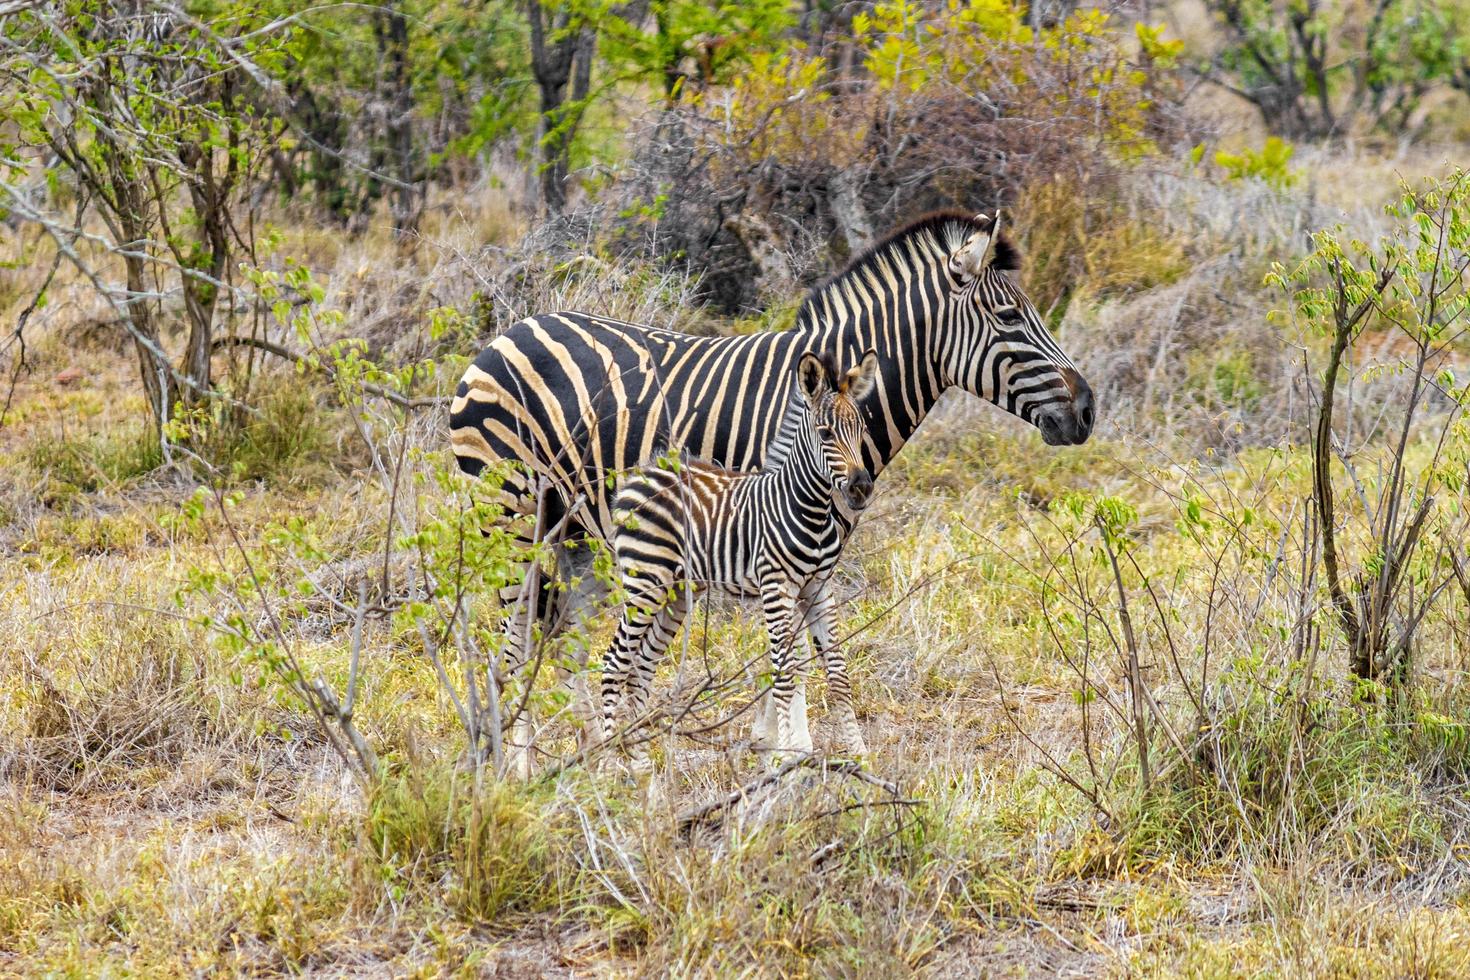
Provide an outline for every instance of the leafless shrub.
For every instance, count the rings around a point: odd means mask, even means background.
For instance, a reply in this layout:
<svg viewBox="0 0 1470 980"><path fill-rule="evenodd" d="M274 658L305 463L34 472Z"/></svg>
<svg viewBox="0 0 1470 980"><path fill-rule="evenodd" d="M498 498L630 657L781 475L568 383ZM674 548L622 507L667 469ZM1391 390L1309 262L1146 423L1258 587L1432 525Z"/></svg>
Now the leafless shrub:
<svg viewBox="0 0 1470 980"><path fill-rule="evenodd" d="M652 246L642 252L633 249L620 254L608 249L599 234L605 209L593 206L540 225L512 248L483 253L476 274L476 305L481 337L485 339L519 319L534 313L561 310L583 310L631 322L646 323L697 333L713 329L703 314L699 276L660 261L658 250Z"/></svg>

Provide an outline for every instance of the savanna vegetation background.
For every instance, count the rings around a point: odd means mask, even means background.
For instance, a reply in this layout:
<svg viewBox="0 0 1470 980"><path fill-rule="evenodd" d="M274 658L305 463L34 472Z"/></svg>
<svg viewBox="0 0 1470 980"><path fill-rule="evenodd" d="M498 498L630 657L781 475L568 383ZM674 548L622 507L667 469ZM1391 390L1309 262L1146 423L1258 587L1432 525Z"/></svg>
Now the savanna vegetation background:
<svg viewBox="0 0 1470 980"><path fill-rule="evenodd" d="M1184 0L1174 3L566 0L298 4L267 0L0 0L0 360L0 972L11 974L907 975L1465 976L1470 970L1470 428L1465 420L1470 194L1470 7L1461 0ZM1024 256L1023 284L1098 393L1102 418L1090 443L1062 450L978 400L951 394L889 471L842 564L843 626L870 757L863 765L768 767L745 746L764 633L746 609L701 609L660 679L653 782L644 787L585 758L563 680L575 643L539 644L535 672L511 670L495 625L494 587L509 584L511 545L447 453L445 397L477 350L521 315L567 307L719 335L788 327L802 293L890 227L934 206L997 208ZM528 784L499 777L499 725L520 712L540 727L541 774ZM611 626L604 613L586 626L593 665Z"/></svg>

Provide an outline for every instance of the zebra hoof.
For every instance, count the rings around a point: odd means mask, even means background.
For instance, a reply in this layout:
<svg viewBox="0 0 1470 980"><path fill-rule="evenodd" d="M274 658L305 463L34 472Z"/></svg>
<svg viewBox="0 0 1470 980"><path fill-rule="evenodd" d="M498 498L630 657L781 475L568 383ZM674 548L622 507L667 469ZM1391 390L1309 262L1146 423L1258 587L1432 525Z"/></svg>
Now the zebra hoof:
<svg viewBox="0 0 1470 980"><path fill-rule="evenodd" d="M803 733L791 739L787 745L779 750L784 753L799 756L806 756L815 753L814 744L809 734Z"/></svg>
<svg viewBox="0 0 1470 980"><path fill-rule="evenodd" d="M805 747L798 745L790 745L786 747L775 747L762 750L759 754L766 757L774 769L787 762L814 757L818 755L809 743Z"/></svg>
<svg viewBox="0 0 1470 980"><path fill-rule="evenodd" d="M751 748L756 751L767 751L775 748L777 737L774 700L767 694L756 701L750 737Z"/></svg>

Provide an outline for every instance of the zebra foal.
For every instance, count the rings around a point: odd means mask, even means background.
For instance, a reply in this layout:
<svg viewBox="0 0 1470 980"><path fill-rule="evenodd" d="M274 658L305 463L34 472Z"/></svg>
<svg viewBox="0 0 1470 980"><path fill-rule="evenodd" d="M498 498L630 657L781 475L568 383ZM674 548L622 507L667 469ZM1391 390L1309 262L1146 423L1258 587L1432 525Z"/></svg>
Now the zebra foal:
<svg viewBox="0 0 1470 980"><path fill-rule="evenodd" d="M856 517L869 501L874 484L862 456L865 429L859 403L873 389L879 365L877 354L869 350L855 368L839 373L832 355L803 354L796 368L801 413L787 456L769 470L740 472L701 461L686 461L676 468L641 467L625 477L613 499L615 564L625 595L623 612L605 662L602 686L603 740L612 739L621 704L632 719L643 714L656 664L677 633L690 607L690 589L713 589L761 598L774 676L777 751L808 754L813 748L804 720L793 720L793 647L804 624L825 665L830 695L845 750L860 755L867 752L852 706L845 661L835 644L835 606L830 589L830 577ZM639 740L631 751L635 770L647 770L646 740Z"/></svg>

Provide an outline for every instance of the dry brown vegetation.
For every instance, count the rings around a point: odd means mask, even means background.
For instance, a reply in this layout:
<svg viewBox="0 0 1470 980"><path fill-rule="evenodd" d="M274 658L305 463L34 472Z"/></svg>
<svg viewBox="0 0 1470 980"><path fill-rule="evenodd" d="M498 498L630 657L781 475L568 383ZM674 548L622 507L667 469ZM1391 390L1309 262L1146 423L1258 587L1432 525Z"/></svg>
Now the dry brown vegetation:
<svg viewBox="0 0 1470 980"><path fill-rule="evenodd" d="M526 787L462 769L463 732L417 633L390 611L414 589L414 549L386 545L391 466L426 475L445 466L441 409L403 413L373 396L344 410L351 386L267 360L255 368L258 415L214 431L217 497L187 516L200 471L158 460L130 368L81 291L62 288L41 315L5 425L0 633L0 971L35 973L618 974L1463 975L1467 957L1467 605L1452 589L1419 630L1408 682L1396 696L1353 687L1330 615L1299 616L1321 587L1304 567L1310 475L1303 449L1312 406L1300 359L1320 343L1264 316L1286 304L1260 281L1300 234L1339 216L1339 172L1438 171L1438 160L1322 155L1305 161L1305 187L1287 191L1163 169L1118 183L1103 238L1088 250L1058 331L1107 406L1095 441L1060 452L984 405L949 399L889 473L844 562L845 613L859 712L873 755L865 770L798 766L770 781L742 743L760 632L747 610L719 607L693 617L687 646L659 685L669 699L723 677L692 717L736 716L729 725L655 738L661 770L647 789L573 764ZM553 263L504 197L487 190L429 204L417 243L401 248L377 228L350 240L286 222L289 252L318 272L324 307L345 312L317 341L357 335L385 365L436 354L437 373L413 381L418 395L446 390L485 333L526 311L570 306L712 331L750 327L691 311L692 283L648 263ZM232 608L254 629L274 610L303 674L343 692L362 608L356 723L385 769L364 793L291 687L247 647L219 642ZM1117 593L1091 510L1068 510L1079 491L1136 509L1121 536L1133 630L1151 698L1146 763L1134 738ZM1363 344L1352 411L1367 424L1403 380L1369 368L1403 355L1387 334ZM1014 214L1032 257L1071 242L1045 187ZM401 480L395 513L426 526L449 497L431 481ZM1355 201L1345 220L1363 238L1388 228L1375 200ZM318 582L299 601L242 580L247 555L270 583ZM24 303L37 275L29 266L4 272L11 308ZM576 744L564 719L546 743L570 756ZM431 338L430 309L466 311ZM1191 500L1202 501L1207 528L1182 522ZM1422 463L1433 449L1416 434L1407 452Z"/></svg>

